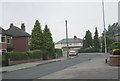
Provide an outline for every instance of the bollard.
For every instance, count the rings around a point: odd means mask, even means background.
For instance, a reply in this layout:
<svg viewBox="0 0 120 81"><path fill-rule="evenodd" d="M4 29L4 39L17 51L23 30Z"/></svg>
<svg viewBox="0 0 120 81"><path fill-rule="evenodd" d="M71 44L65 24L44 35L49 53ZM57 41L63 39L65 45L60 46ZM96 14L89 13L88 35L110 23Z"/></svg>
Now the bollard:
<svg viewBox="0 0 120 81"><path fill-rule="evenodd" d="M107 63L107 59L105 59L105 63Z"/></svg>

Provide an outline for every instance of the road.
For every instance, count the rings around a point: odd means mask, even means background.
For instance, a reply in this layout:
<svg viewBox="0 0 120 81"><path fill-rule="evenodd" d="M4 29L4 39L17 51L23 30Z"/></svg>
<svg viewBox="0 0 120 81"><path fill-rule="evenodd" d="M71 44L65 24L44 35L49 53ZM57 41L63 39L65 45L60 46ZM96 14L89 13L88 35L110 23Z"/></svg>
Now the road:
<svg viewBox="0 0 120 81"><path fill-rule="evenodd" d="M51 74L49 73L53 73L67 68L74 65L78 64L82 62L87 61L89 60L97 57L101 55L99 54L91 54L93 55L89 54L79 54L79 56L77 57L66 60L61 61L47 64L41 65L40 65L33 67L25 69L15 71L11 72L6 72L2 74L2 78L5 79L35 79Z"/></svg>

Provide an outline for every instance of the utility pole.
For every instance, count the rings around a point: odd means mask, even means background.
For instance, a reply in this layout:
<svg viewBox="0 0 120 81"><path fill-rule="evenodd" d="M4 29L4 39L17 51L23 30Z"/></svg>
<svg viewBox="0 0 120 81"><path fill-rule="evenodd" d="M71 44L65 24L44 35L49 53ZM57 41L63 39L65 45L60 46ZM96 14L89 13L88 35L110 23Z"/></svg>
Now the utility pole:
<svg viewBox="0 0 120 81"><path fill-rule="evenodd" d="M104 1L102 0L102 4L103 12L103 21L104 33L104 37L105 49L105 55L107 53L106 42L106 33L105 22L105 18L104 5Z"/></svg>
<svg viewBox="0 0 120 81"><path fill-rule="evenodd" d="M67 24L67 20L65 20L66 26L66 37L67 49L67 58L69 58L68 52L69 54L68 42L68 31Z"/></svg>

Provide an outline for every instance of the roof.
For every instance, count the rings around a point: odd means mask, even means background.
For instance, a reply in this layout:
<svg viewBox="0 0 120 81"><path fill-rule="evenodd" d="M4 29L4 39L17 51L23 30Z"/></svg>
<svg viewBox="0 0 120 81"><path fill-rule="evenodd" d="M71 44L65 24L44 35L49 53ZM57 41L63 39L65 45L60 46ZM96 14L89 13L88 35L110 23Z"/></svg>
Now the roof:
<svg viewBox="0 0 120 81"><path fill-rule="evenodd" d="M31 37L29 36L31 35L26 32L15 26L13 26L6 30L6 33L12 35L14 37Z"/></svg>
<svg viewBox="0 0 120 81"><path fill-rule="evenodd" d="M68 43L82 43L84 41L82 39L78 38L68 38ZM66 39L65 38L61 40L56 43L57 44L59 44L66 43Z"/></svg>
<svg viewBox="0 0 120 81"><path fill-rule="evenodd" d="M12 36L10 34L6 33L6 32L1 26L0 28L0 34L5 35Z"/></svg>
<svg viewBox="0 0 120 81"><path fill-rule="evenodd" d="M0 34L5 34L5 30L1 27L0 28Z"/></svg>

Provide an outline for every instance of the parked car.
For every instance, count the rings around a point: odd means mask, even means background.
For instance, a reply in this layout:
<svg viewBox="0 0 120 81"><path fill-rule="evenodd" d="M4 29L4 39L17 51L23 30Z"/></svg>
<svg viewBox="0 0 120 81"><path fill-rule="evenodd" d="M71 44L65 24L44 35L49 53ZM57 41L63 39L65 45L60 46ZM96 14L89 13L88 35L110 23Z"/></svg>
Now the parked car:
<svg viewBox="0 0 120 81"><path fill-rule="evenodd" d="M78 54L76 51L72 50L69 51L69 56L77 56Z"/></svg>

